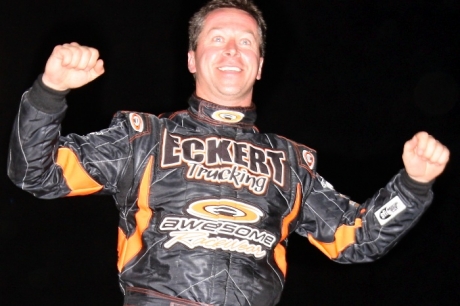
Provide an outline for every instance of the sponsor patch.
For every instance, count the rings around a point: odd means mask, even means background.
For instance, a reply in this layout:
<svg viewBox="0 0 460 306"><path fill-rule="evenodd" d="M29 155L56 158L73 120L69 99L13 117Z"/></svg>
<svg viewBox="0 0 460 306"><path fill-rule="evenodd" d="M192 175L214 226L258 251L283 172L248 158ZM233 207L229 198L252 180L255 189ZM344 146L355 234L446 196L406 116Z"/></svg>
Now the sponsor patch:
<svg viewBox="0 0 460 306"><path fill-rule="evenodd" d="M381 225L385 225L387 223L399 214L406 209L406 207L403 203L398 196L396 196L377 211L376 210L375 215L377 219Z"/></svg>
<svg viewBox="0 0 460 306"><path fill-rule="evenodd" d="M221 110L217 111L212 114L212 118L218 121L229 123L235 123L239 122L244 118L244 114L240 112L227 110Z"/></svg>
<svg viewBox="0 0 460 306"><path fill-rule="evenodd" d="M191 249L199 247L215 250L221 250L251 255L258 259L265 257L268 249L272 248L276 241L276 236L268 231L251 226L253 224L258 222L265 215L258 207L230 199L206 199L193 202L189 204L186 210L191 216L187 216L169 215L163 218L158 229L169 234L169 239L162 245L168 250L178 243L186 246Z"/></svg>
<svg viewBox="0 0 460 306"><path fill-rule="evenodd" d="M267 191L270 181L283 188L288 185L289 169L285 152L268 148L263 148L247 142L241 142L216 136L193 137L185 137L169 133L165 131L163 135L161 154L161 167L165 169L186 166L185 178L190 181L202 181L219 185L226 184L238 189L246 188L254 194L261 195Z"/></svg>
<svg viewBox="0 0 460 306"><path fill-rule="evenodd" d="M130 123L133 129L138 132L142 132L144 128L144 125L142 117L138 114L134 113L130 113L129 117L130 121Z"/></svg>
<svg viewBox="0 0 460 306"><path fill-rule="evenodd" d="M228 199L221 199L217 200L213 199L203 200L192 203L187 210L188 213L194 216L210 220L219 221L217 220L239 223L257 223L263 215L263 212L253 206Z"/></svg>
<svg viewBox="0 0 460 306"><path fill-rule="evenodd" d="M304 160L307 165L310 169L314 169L313 168L315 162L315 158L313 154L309 151L308 150L304 150L302 154Z"/></svg>

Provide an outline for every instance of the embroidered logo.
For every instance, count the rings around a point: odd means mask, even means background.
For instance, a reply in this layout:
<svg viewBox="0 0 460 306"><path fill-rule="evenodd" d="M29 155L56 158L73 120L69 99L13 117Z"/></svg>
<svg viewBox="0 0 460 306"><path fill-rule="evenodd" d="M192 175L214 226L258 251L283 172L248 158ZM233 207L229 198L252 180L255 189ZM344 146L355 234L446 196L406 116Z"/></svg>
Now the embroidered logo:
<svg viewBox="0 0 460 306"><path fill-rule="evenodd" d="M398 196L396 196L391 200L374 213L378 221L381 225L385 225L387 223L399 214L406 209L406 207L402 202Z"/></svg>
<svg viewBox="0 0 460 306"><path fill-rule="evenodd" d="M189 204L186 210L193 217L169 215L164 218L161 223L159 229L164 232L169 232L170 239L164 243L164 247L169 249L178 244L184 245L191 249L198 247L215 250L219 249L221 250L246 254L251 255L259 259L265 257L267 250L273 246L276 240L276 236L267 231L259 229L250 225L258 222L265 214L257 207L231 199L206 199L196 201Z"/></svg>
<svg viewBox="0 0 460 306"><path fill-rule="evenodd" d="M186 165L188 169L184 173L185 178L190 181L202 181L219 185L224 184L230 185L237 189L246 188L254 194L261 195L266 192L270 182L274 183L283 188L288 185L289 176L287 173L289 169L286 159L286 152L279 150L273 150L269 148L263 148L247 142L242 142L213 136L191 137L185 137L169 133L164 131L161 152L161 167L165 169L179 167Z"/></svg>
<svg viewBox="0 0 460 306"><path fill-rule="evenodd" d="M303 158L305 162L311 170L313 168L315 162L315 158L313 154L307 150L304 150L302 154Z"/></svg>
<svg viewBox="0 0 460 306"><path fill-rule="evenodd" d="M236 223L257 223L263 215L263 212L253 206L239 202L227 199L223 199L217 200L211 199L209 200L203 200L192 203L187 210L188 213L194 216L209 220L220 221L228 221Z"/></svg>
<svg viewBox="0 0 460 306"><path fill-rule="evenodd" d="M142 117L138 114L134 113L130 113L129 116L130 122L133 129L138 132L142 132L144 128L144 125Z"/></svg>
<svg viewBox="0 0 460 306"><path fill-rule="evenodd" d="M240 112L228 110L220 110L215 112L211 115L213 119L224 122L229 123L236 123L240 121L244 118L244 114Z"/></svg>

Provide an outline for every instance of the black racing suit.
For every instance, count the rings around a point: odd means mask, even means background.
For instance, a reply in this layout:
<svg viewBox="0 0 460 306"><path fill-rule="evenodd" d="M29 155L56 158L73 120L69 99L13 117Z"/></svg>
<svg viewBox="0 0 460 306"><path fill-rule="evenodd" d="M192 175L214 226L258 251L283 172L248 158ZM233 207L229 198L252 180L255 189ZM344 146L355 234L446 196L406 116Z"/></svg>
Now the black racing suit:
<svg viewBox="0 0 460 306"><path fill-rule="evenodd" d="M136 112L118 112L108 129L82 136L74 135L60 136L60 125L65 113L65 94L53 91L42 84L40 79L24 94L11 137L8 173L17 186L43 199L90 194L111 194L119 210L118 268L121 287L125 295L136 292L139 305L164 305L157 301L149 303L143 292L151 292L211 305L274 305L279 301L285 278L287 266L285 257L287 236L294 232L306 237L331 259L340 263L359 263L372 261L384 255L416 222L432 200L431 184L420 184L410 179L404 170L393 177L388 184L363 204L357 204L338 192L316 172L316 151L275 134L260 134L253 125L256 117L254 106L246 108L228 108L191 96L187 110L177 112L166 118Z"/></svg>

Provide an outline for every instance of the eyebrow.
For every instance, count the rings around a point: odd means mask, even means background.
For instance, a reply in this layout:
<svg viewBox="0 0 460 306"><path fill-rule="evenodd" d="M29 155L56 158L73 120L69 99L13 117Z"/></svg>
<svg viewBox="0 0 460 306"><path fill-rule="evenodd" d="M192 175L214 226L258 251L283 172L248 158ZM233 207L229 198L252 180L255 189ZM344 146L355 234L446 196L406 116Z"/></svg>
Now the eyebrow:
<svg viewBox="0 0 460 306"><path fill-rule="evenodd" d="M221 31L225 29L227 27L213 27L215 28L211 28L207 33L208 34L214 31ZM243 30L242 32L252 35L255 38L257 38L258 35L255 35L252 31L248 30Z"/></svg>

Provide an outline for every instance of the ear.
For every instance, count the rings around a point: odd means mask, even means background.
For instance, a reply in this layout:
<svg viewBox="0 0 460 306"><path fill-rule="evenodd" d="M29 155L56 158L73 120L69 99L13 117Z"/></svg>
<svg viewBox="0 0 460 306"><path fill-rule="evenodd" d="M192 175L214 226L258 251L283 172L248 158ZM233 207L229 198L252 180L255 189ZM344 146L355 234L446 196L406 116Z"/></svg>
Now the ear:
<svg viewBox="0 0 460 306"><path fill-rule="evenodd" d="M195 52L191 50L189 51L188 52L188 68L191 74L192 72L192 74L196 73L196 67L195 56Z"/></svg>
<svg viewBox="0 0 460 306"><path fill-rule="evenodd" d="M262 70L264 60L265 59L261 57L259 60L259 65L258 72L256 78L258 80L262 79L261 78Z"/></svg>

